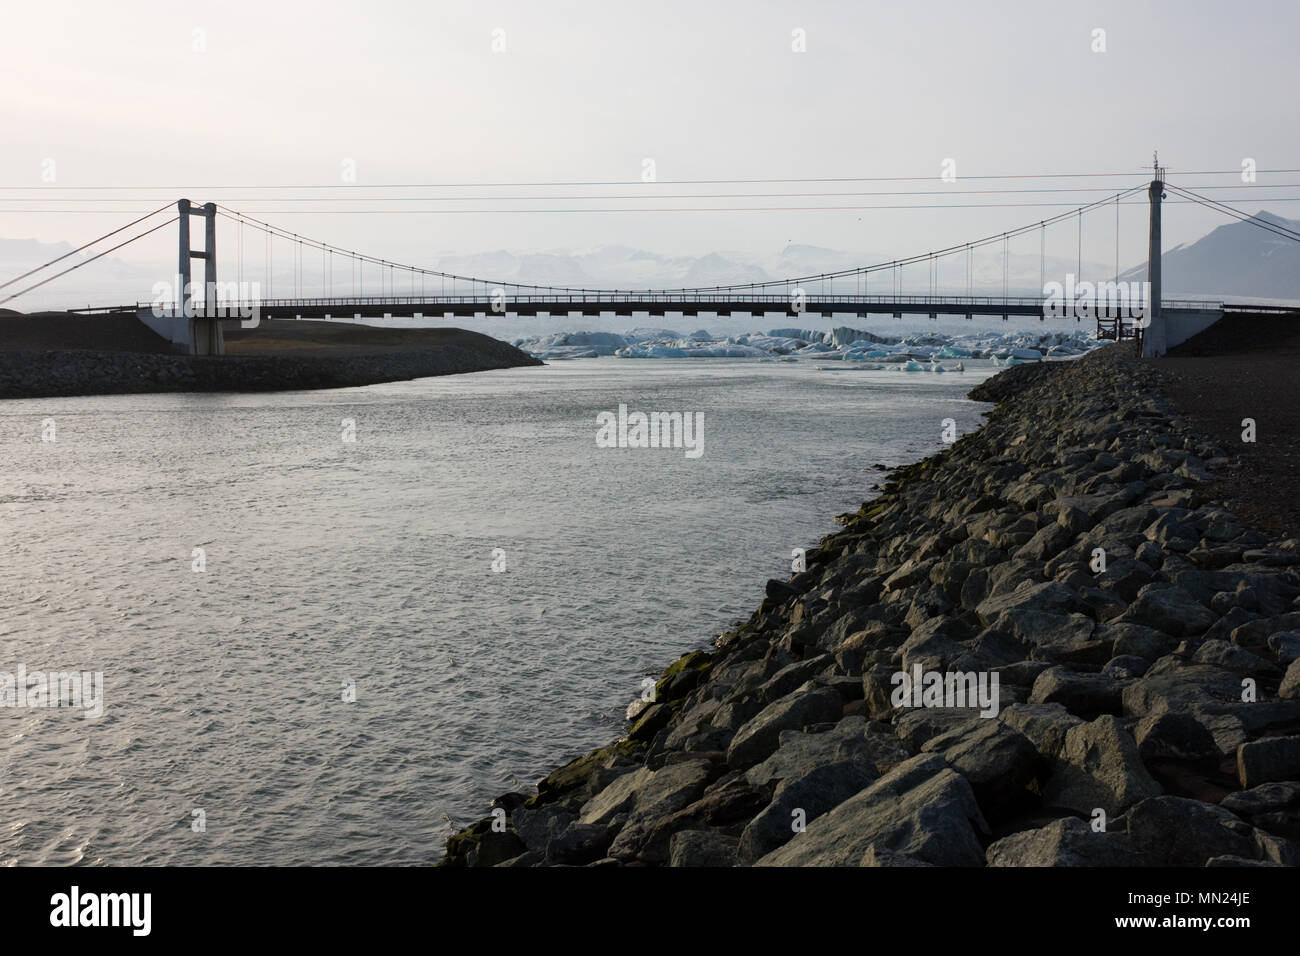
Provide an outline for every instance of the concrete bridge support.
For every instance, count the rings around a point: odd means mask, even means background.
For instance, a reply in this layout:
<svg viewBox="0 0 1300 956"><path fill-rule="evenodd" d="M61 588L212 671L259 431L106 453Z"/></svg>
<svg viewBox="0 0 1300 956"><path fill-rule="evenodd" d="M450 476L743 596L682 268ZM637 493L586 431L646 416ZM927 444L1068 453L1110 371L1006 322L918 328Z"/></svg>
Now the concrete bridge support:
<svg viewBox="0 0 1300 956"><path fill-rule="evenodd" d="M1165 321L1161 304L1161 201L1164 195L1164 171L1155 163L1155 177L1149 186L1150 213L1148 267L1149 292L1147 310L1148 323L1143 332L1142 345L1142 358L1163 357L1169 346Z"/></svg>
<svg viewBox="0 0 1300 956"><path fill-rule="evenodd" d="M216 206L212 202L196 208L189 200L181 199L178 204L179 247L177 281L177 301L172 309L152 308L140 309L137 314L139 319L154 332L166 339L181 353L193 355L218 356L225 354L222 320L218 314L216 284ZM204 260L204 276L202 306L197 305L193 294L192 259ZM190 220L193 215L204 218L204 249L197 252L191 248Z"/></svg>
<svg viewBox="0 0 1300 956"><path fill-rule="evenodd" d="M180 286L179 319L188 319L186 344L191 355L224 355L224 340L217 311L216 238L216 204L209 202L196 209L188 199L182 199L178 201L179 227L179 266ZM192 259L203 259L204 265L203 306L201 310L194 305L191 266ZM204 250L195 252L191 247L190 232L191 216L202 216L204 221Z"/></svg>

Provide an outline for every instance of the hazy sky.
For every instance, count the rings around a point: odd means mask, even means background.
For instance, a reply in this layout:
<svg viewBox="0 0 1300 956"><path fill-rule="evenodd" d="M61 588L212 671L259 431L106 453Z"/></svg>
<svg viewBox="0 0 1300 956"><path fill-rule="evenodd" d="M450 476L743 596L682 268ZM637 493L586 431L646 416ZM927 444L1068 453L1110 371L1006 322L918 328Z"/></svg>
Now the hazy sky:
<svg viewBox="0 0 1300 956"><path fill-rule="evenodd" d="M1300 14L1295 2L925 2L486 2L189 2L53 3L9 4L0 41L0 237L79 241L180 195L225 203L306 235L401 262L498 249L520 252L624 244L666 253L776 252L789 242L906 256L1044 218L1069 207L920 209L926 203L1079 202L1143 180L1153 147L1184 186L1224 185L1219 198L1296 217L1296 174L1262 175L1254 185L1198 171L1237 170L1248 156L1263 170L1300 167L1295 40ZM1168 244L1189 241L1227 220L1189 205L1165 210ZM1142 259L1146 209L1137 204L1123 209L1124 265ZM756 180L924 176L916 181L673 185L670 180ZM908 209L679 212L680 207L901 205ZM1114 214L1085 233L1085 258L1113 259ZM1131 171L1128 179L980 180L967 176ZM613 186L471 186L390 190L359 188L379 185L588 182L626 183ZM736 195L948 190L952 196ZM1099 192L976 194L960 190L1098 187ZM169 232L130 255L166 256L175 243ZM1073 250L1074 228L1048 234L1055 252ZM48 187L157 186L145 191L80 191ZM656 209L652 212L519 212L593 208ZM956 183L939 180L946 158L955 159ZM350 188L255 190L274 184ZM426 211L393 215L350 211L382 208ZM414 202L416 197L469 197L455 202ZM640 182L649 158L659 183ZM1097 28L1105 30L1105 52L1093 52Z"/></svg>

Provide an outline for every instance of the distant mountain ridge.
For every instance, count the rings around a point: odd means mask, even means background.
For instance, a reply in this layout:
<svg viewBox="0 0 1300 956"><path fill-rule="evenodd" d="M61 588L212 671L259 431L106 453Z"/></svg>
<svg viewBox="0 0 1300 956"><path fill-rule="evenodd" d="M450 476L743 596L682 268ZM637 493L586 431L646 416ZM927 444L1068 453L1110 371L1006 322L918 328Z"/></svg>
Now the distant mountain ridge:
<svg viewBox="0 0 1300 956"><path fill-rule="evenodd" d="M1165 296L1205 296L1300 300L1300 242L1274 234L1250 222L1238 221L1220 226L1190 245L1182 245L1166 251L1162 258L1162 291ZM1251 218L1300 232L1300 220L1290 220L1262 210ZM1148 270L1145 262L1120 275L1123 281L1144 281Z"/></svg>

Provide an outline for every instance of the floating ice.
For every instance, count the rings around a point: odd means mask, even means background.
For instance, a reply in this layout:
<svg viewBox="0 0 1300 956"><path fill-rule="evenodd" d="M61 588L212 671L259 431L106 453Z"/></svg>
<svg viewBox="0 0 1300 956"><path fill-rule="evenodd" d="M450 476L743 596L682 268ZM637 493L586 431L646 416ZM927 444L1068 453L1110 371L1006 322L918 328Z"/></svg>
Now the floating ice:
<svg viewBox="0 0 1300 956"><path fill-rule="evenodd" d="M1041 332L981 330L952 335L935 332L904 335L882 335L841 326L828 332L787 328L720 337L702 329L685 336L671 329L636 328L622 334L607 332L579 332L557 333L516 340L514 345L544 360L572 359L613 355L622 358L729 358L836 361L843 368L925 371L938 374L965 370L964 360L987 360L997 367L1047 360L1064 360L1086 353L1101 344L1082 330ZM946 359L960 359L955 365L943 365Z"/></svg>

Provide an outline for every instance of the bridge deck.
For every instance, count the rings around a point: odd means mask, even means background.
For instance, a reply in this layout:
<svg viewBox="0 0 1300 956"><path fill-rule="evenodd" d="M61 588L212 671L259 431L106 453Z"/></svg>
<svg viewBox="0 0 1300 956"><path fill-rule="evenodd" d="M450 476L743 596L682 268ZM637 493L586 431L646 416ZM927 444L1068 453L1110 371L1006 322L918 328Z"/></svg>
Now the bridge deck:
<svg viewBox="0 0 1300 956"><path fill-rule="evenodd" d="M221 302L228 315L255 308L262 318L376 318L406 316L585 315L642 313L649 316L713 314L727 316L735 314L796 316L807 313L822 315L927 315L1044 316L1044 299L1039 296L967 296L810 294L798 298L792 295L681 294L646 292L615 293L596 291L566 295L493 295L492 290L476 295L434 295L266 299L254 302ZM1163 300L1163 308L1216 312L1225 307L1217 300ZM148 303L122 307L122 311L148 308ZM1115 315L1114 307L1096 310L1104 314Z"/></svg>

